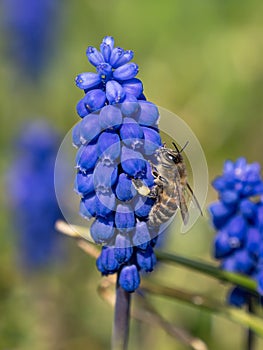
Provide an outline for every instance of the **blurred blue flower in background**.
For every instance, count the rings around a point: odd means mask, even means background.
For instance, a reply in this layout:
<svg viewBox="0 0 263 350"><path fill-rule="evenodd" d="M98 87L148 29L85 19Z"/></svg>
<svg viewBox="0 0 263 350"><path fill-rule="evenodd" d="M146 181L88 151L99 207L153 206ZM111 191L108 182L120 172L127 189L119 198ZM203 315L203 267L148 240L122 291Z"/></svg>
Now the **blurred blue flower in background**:
<svg viewBox="0 0 263 350"><path fill-rule="evenodd" d="M219 197L219 201L210 205L209 209L213 224L217 232L214 241L214 254L215 258L220 260L222 269L232 272L248 275L256 280L259 294L263 297L263 199L262 201L263 187L260 165L257 163L248 164L244 158L239 158L234 162L230 161L226 161L224 165L223 175L216 178L213 183L213 187L218 191ZM234 305L241 306L249 302L250 294L245 290L236 286L232 291L229 297L229 302Z"/></svg>
<svg viewBox="0 0 263 350"><path fill-rule="evenodd" d="M104 245L97 261L97 268L104 275L118 272L120 286L129 293L137 289L140 283L140 271L149 272L153 270L156 263L156 259L153 249L156 243L156 238L159 228L152 228L147 225L148 215L154 203L153 199L139 195L133 184L131 179L140 179L149 187L154 186L154 179L152 175L149 160L153 158L156 149L162 145L158 129L159 111L153 103L146 101L142 93L143 89L141 81L135 77L138 71L138 66L132 63L128 63L133 57L132 51L126 51L120 48L114 48L114 39L108 36L103 39L99 52L95 47L88 47L87 54L89 61L97 68L97 73L83 73L77 76L76 81L77 86L84 90L85 96L77 105L77 112L82 119L73 129L73 143L78 149L76 160L77 173L75 181L75 190L81 196L80 215L87 219L95 218L90 228L91 236L96 243Z"/></svg>
<svg viewBox="0 0 263 350"><path fill-rule="evenodd" d="M28 124L24 127L15 145L16 156L8 173L8 188L12 213L12 217L16 228L18 243L19 257L24 268L30 271L38 271L39 268L45 267L51 262L61 257L61 237L54 229L55 222L62 216L56 200L54 185L54 168L56 156L60 141L58 134L48 125L43 121L37 121Z"/></svg>
<svg viewBox="0 0 263 350"><path fill-rule="evenodd" d="M20 70L26 79L37 80L43 74L52 54L58 34L59 14L62 10L59 5L59 0L2 0L3 25L6 41L5 46L7 55L12 61L16 69Z"/></svg>

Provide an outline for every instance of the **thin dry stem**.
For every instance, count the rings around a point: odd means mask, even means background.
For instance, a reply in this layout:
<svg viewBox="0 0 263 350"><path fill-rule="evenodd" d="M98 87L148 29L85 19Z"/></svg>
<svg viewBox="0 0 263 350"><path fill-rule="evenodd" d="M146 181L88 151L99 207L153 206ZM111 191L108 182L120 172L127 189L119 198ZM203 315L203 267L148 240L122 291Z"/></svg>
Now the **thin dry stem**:
<svg viewBox="0 0 263 350"><path fill-rule="evenodd" d="M89 255L95 258L96 259L98 258L100 254L100 250L98 249L92 244L88 242L83 240L84 239L80 239L77 244L78 244L79 247Z"/></svg>
<svg viewBox="0 0 263 350"><path fill-rule="evenodd" d="M152 325L161 327L166 333L175 338L182 343L187 345L196 350L208 350L208 348L204 342L200 339L193 337L186 331L175 326L167 321L149 304L145 298L141 298L140 302L143 304L140 308L136 307L132 308L131 313L132 317L138 320ZM110 305L114 308L115 302L115 295L113 287L116 282L116 275L110 275L110 276L103 278L101 282L98 287L98 292L102 299L106 301Z"/></svg>
<svg viewBox="0 0 263 350"><path fill-rule="evenodd" d="M68 236L75 238L81 238L80 234L75 230L72 228L75 226L68 225L65 221L59 220L55 223L55 229L60 232Z"/></svg>
<svg viewBox="0 0 263 350"><path fill-rule="evenodd" d="M78 246L83 250L89 255L94 258L97 259L100 254L100 249L96 248L94 244L84 239L79 233L78 226L70 225L69 225L64 221L58 220L55 225L55 228L60 232L70 237L76 238Z"/></svg>

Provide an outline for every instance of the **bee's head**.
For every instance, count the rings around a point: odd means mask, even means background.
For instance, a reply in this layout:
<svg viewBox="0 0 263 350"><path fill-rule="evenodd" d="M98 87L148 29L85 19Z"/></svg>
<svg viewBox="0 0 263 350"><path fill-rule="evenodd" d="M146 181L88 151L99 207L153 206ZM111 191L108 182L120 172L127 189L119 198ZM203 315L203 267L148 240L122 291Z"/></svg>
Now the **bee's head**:
<svg viewBox="0 0 263 350"><path fill-rule="evenodd" d="M169 165L178 164L183 161L183 158L181 154L174 150L167 148L164 146L160 148L159 148L157 152L156 153L157 158L160 163Z"/></svg>
<svg viewBox="0 0 263 350"><path fill-rule="evenodd" d="M187 145L189 143L187 142L184 147L180 150L178 148L176 144L174 142L173 144L175 148L175 150L173 150L169 148L167 148L165 144L158 150L159 157L161 157L164 162L164 160L171 164L178 164L183 162L183 157L181 153Z"/></svg>
<svg viewBox="0 0 263 350"><path fill-rule="evenodd" d="M167 149L165 149L165 152L163 154L165 158L167 161L172 163L177 164L181 163L183 160L182 155L178 152L173 150Z"/></svg>

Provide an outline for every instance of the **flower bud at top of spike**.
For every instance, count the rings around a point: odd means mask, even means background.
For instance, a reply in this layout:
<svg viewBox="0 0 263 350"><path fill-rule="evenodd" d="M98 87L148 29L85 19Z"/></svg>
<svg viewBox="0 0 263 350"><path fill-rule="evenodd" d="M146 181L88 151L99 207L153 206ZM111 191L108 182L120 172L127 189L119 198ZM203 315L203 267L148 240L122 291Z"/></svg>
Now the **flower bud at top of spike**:
<svg viewBox="0 0 263 350"><path fill-rule="evenodd" d="M106 81L111 78L112 74L112 66L111 68L110 64L106 63L100 63L97 67L97 71L102 80L106 80Z"/></svg>
<svg viewBox="0 0 263 350"><path fill-rule="evenodd" d="M109 45L105 43L103 43L100 45L100 49L106 63L108 63L110 59L111 53L111 49Z"/></svg>
<svg viewBox="0 0 263 350"><path fill-rule="evenodd" d="M95 48L91 46L89 46L86 52L88 59L91 64L96 67L99 64L104 62L103 55Z"/></svg>
<svg viewBox="0 0 263 350"><path fill-rule="evenodd" d="M104 37L102 42L100 46L100 50L104 58L105 62L109 62L114 45L114 41L113 37L109 36L105 36L107 37Z"/></svg>
<svg viewBox="0 0 263 350"><path fill-rule="evenodd" d="M76 84L76 86L80 88L81 89L89 89L95 87L99 85L101 81L100 75L95 73L91 73L91 72L89 73L82 73L77 76L75 80Z"/></svg>
<svg viewBox="0 0 263 350"><path fill-rule="evenodd" d="M138 71L138 65L134 63L127 63L117 68L113 73L113 78L119 80L128 80L133 78L137 75Z"/></svg>
<svg viewBox="0 0 263 350"><path fill-rule="evenodd" d="M110 64L114 69L116 66L116 64L120 58L124 55L124 49L123 49L119 47L115 47L117 48L113 48L110 59Z"/></svg>
<svg viewBox="0 0 263 350"><path fill-rule="evenodd" d="M105 36L102 41L102 44L100 45L104 45L104 44L109 46L112 51L114 47L114 38L111 36Z"/></svg>
<svg viewBox="0 0 263 350"><path fill-rule="evenodd" d="M121 66L126 64L127 63L131 60L133 59L134 55L133 51L131 50L127 50L125 51L124 51L122 55L120 55L116 62L113 64L112 65L113 68L117 68Z"/></svg>
<svg viewBox="0 0 263 350"><path fill-rule="evenodd" d="M125 51L121 48L114 48L114 41L112 37L106 36L102 41L100 47L101 53L95 48L90 46L87 50L87 56L91 64L92 64L96 67L98 74L92 73L82 73L77 76L76 83L79 88L83 89L86 94L94 90L99 90L104 94L98 95L94 94L90 96L89 95L79 102L77 106L77 111L80 117L83 117L96 110L106 105L111 104L122 103L128 95L141 99L145 99L142 94L143 90L142 82L138 79L134 79L138 71L138 66L134 63L128 63L133 57L133 53L130 49ZM91 98L96 95L96 104Z"/></svg>

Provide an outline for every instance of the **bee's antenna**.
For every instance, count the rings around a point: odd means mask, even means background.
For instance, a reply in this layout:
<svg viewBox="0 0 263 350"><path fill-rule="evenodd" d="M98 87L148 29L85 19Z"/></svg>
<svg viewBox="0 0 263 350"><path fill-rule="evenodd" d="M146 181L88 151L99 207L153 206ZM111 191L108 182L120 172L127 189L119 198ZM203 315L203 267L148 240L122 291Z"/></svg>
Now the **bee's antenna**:
<svg viewBox="0 0 263 350"><path fill-rule="evenodd" d="M172 142L173 145L178 153L180 153L180 152L176 144L174 143L176 142Z"/></svg>
<svg viewBox="0 0 263 350"><path fill-rule="evenodd" d="M188 140L181 150L179 150L176 144L174 143L176 142L172 142L173 145L178 153L182 153L183 151L189 143L189 142Z"/></svg>

